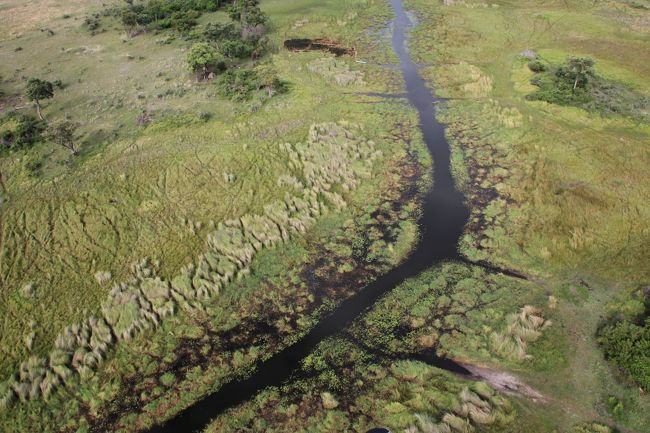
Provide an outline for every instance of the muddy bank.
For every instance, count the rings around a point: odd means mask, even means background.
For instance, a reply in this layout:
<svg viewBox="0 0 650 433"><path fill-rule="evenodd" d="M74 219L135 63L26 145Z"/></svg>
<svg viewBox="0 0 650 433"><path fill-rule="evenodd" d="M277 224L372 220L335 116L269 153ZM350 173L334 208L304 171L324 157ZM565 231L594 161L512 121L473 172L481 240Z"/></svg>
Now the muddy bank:
<svg viewBox="0 0 650 433"><path fill-rule="evenodd" d="M534 401L543 403L547 402L547 398L542 394L525 383L512 373L492 369L487 367L483 367L470 364L462 364L476 379L484 381L488 383L495 389L507 394L529 398Z"/></svg>
<svg viewBox="0 0 650 433"><path fill-rule="evenodd" d="M315 39L293 39L285 40L284 45L285 48L290 51L322 51L331 53L338 57L343 55L356 56L356 49L353 47L344 47L339 43L330 39L320 38Z"/></svg>

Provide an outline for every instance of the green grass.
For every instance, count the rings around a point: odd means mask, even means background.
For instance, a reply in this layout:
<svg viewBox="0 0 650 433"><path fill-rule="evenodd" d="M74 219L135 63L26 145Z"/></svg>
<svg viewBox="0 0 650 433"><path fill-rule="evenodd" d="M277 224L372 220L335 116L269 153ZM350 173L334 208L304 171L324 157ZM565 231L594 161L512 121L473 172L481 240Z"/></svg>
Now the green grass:
<svg viewBox="0 0 650 433"><path fill-rule="evenodd" d="M484 8L473 8L461 5L442 7L413 2L425 15L430 25L417 28L414 49L422 63L433 63L429 77L440 95L459 99L449 102L445 120L450 123L450 136L457 135L455 152L462 152L465 161L457 172L476 170L474 185L467 185L468 193L477 199L495 187L501 199L493 202L490 228L485 227L465 244L469 254L544 273L580 273L612 281L621 278L641 281L647 278L643 242L647 237L644 228L650 214L642 197L648 193L643 175L648 156L643 146L650 133L648 126L621 118L608 119L576 109L526 101L523 96L532 91L528 84L534 73L522 70L525 63L517 57L526 48L532 49L549 62L563 61L568 55L588 55L595 59L607 78L618 80L647 95L647 72L639 54L648 50L638 44L649 39L646 32L615 32L618 21L607 15L638 14L634 11L612 11L605 6L592 14L583 13L584 2L567 2L568 6L550 3L541 6L528 2ZM590 41L608 34L608 43L587 51L579 41ZM476 217L484 220L483 206Z"/></svg>
<svg viewBox="0 0 650 433"><path fill-rule="evenodd" d="M577 1L559 2L498 2L488 7L479 7L476 1L450 6L416 0L408 2L419 12L421 21L411 45L420 62L432 65L424 73L440 95L452 98L440 117L449 124L448 135L452 141L454 174L470 201L473 216L463 241L463 253L471 259L490 261L534 276L539 286L536 290L559 299L552 325L531 348L532 359L524 375L543 392L557 399L557 407L525 409L543 421L552 419L565 420L565 429L577 419L598 420L640 432L648 425L647 401L606 363L595 339L599 323L610 300L624 298L647 280L647 225L650 215L647 205L648 183L643 180L649 156L646 146L650 132L648 125L622 117L604 117L581 109L525 100L536 88L529 83L534 75L519 54L528 49L535 51L545 62L559 64L570 56L589 56L596 61L598 74L648 96L647 48L650 36L642 23L648 23L648 11L619 4ZM607 401L611 394L625 402L614 417ZM564 360L560 364L549 363L554 357Z"/></svg>
<svg viewBox="0 0 650 433"><path fill-rule="evenodd" d="M184 69L183 41L161 46L154 41L161 35L145 34L119 44L119 32L107 31L94 37L113 45L112 57L68 62L88 68L64 71L66 75L85 74L83 80L70 85L44 109L49 121L58 118L66 106L83 118L82 135L89 136L103 130L102 116L111 122L138 112L146 98L136 98L136 105L114 105L90 111L74 101L89 101L88 81L100 99L130 89L129 76L149 87L153 71L170 69L149 60L169 57L175 79L161 81L163 89L173 88L176 77L191 93L162 98L164 107L147 127L127 127L110 136L106 144L82 144L80 157L69 160L45 144L24 152L7 154L2 160L2 171L7 189L3 210L2 313L2 375L7 378L29 354L39 357L50 353L56 335L68 324L84 322L87 317L104 315L121 343L98 347L101 330L71 328L64 332L78 343L57 343L74 357L56 361L56 375L65 378L66 388L54 386L44 402L37 395L3 413L3 429L81 429L95 417L116 418L127 430L169 416L218 385L250 370L252 365L300 336L327 310L354 289L335 287L318 303L297 269L307 266L306 256L323 253L317 246L327 245L321 278L328 277L332 265L338 274L358 273L361 282L399 262L410 249L418 232L411 221L418 209L412 201L396 211L388 202L400 199L402 166L430 165L420 139L407 128L414 123L413 114L394 104L362 104L370 99L342 92L382 91L391 85L384 70L369 65L361 72L370 82L344 87L308 70L307 65L324 57L322 53L291 53L279 50L269 57L291 90L255 111L217 96L214 84L196 84ZM306 216L289 223L301 232L303 223L311 231L276 249L263 249L250 260L237 245L223 246L238 236L226 234L205 246L209 233L226 231L218 224L250 215L263 215L267 205L288 201L285 197L295 195L298 180L306 186L305 195L328 203L329 212L316 222ZM222 269L200 253L216 249L247 265L236 282L220 288L212 300L201 299L173 276L189 272L185 266L192 262ZM329 36L347 41L385 14L385 4L361 1L329 15L311 16L312 22L299 28L313 36L327 27ZM58 28L53 37L27 31L20 39L23 54L35 48L61 61L65 55L78 55L51 49L57 38L73 38L79 27ZM282 2L265 2L274 18L271 36L278 45L308 4L295 4L288 11ZM225 344L240 337L230 330L238 329L251 346L236 350L205 346L207 333ZM51 370L41 371L38 364L13 384L50 382ZM187 368L179 372L175 353L193 348L188 341L201 343ZM245 321L245 316L269 322L278 334L255 335L255 321ZM26 162L38 157L45 161L38 178L25 172ZM33 53L16 61L36 70L48 60L37 60ZM119 61L120 56L134 47L148 55ZM383 223L368 214L382 206ZM375 55L371 44L358 52L369 58ZM119 77L110 67L127 67L127 76ZM407 142L420 159L406 159ZM284 302L292 296L298 305L288 310ZM18 91L19 80L15 77L5 82ZM326 121L348 121L339 129ZM334 130L339 139L320 139ZM341 154L350 141L361 144ZM125 280L128 285L117 291L110 289ZM366 238L368 233L380 234L385 226L388 234ZM359 70L349 59L346 71ZM321 178L338 185L329 190ZM340 1L327 6L334 12ZM175 292L170 299L169 280ZM172 304L177 314L169 317Z"/></svg>
<svg viewBox="0 0 650 433"><path fill-rule="evenodd" d="M48 144L0 157L0 170L7 188L2 209L2 260L0 266L0 378L20 370L14 392L0 384L0 404L23 397L2 414L2 431L82 431L92 425L111 430L133 431L163 420L227 382L247 375L255 365L303 336L329 310L364 284L404 259L416 240L417 198L401 203L404 184L415 179L423 189L431 180L419 171L431 164L418 132L414 112L400 105L353 94L359 92L402 91L398 73L377 65L394 60L384 28L391 12L381 0L267 1L261 5L271 18L272 63L290 90L260 105L237 103L220 96L214 83L195 83L183 64L189 42L153 33L125 39L119 25L106 20L107 31L90 38L81 26L83 16L101 6L66 1L34 11L28 2L14 2L0 9L0 17L13 17L0 46L1 91L10 96L20 93L26 76L62 80L65 85L44 108L49 121L62 120L66 114L81 124L81 155L74 159ZM378 425L413 432L441 429L488 431L607 431L591 425L595 420L639 432L648 424L646 400L616 374L599 351L595 332L612 299L621 300L647 279L648 152L649 127L621 117L604 118L580 109L526 100L532 75L518 53L533 48L545 61L558 63L570 55L593 56L603 75L648 96L647 11L626 3L499 1L487 7L472 0L446 7L440 2L410 0L420 22L410 46L439 95L452 98L440 112L452 143L454 173L473 210L461 250L471 260L487 260L531 275L531 281L518 281L461 264L445 264L397 287L339 337L325 342L304 361L303 378L280 389L268 390L217 419L211 431L364 431ZM511 371L551 399L547 406L520 398L510 399L406 358L431 352ZM296 200L295 236L252 253L253 231L218 224L265 213L265 207L303 194L329 204L329 213L313 212ZM348 57L334 60L319 52L293 53L281 49L284 38L327 37L356 48L361 65ZM65 332L80 336L85 348L55 355L54 364L68 387L50 385L56 380L38 358L50 352L57 334L73 322L88 324ZM101 312L119 332L142 326L122 342L104 347L103 323L82 321ZM230 284L205 284L205 293L182 282L182 276L229 274L236 269L240 277ZM168 315L170 286L161 281L173 281L175 314ZM202 16L201 23L226 18L219 13ZM109 295L114 284L127 281L130 286ZM138 125L137 118L146 111L149 126ZM330 192L319 183L326 177L335 185ZM151 311L164 317L154 329ZM338 130L338 139L322 138ZM72 365L76 374L58 367Z"/></svg>
<svg viewBox="0 0 650 433"><path fill-rule="evenodd" d="M120 31L107 31L90 39L103 48L76 53L59 52L58 47L79 39L80 22L67 22L50 38L35 30L2 46L12 64L27 68L21 75L32 76L46 63L69 84L44 110L50 121L67 113L84 124L81 131L91 135L114 129L103 120L131 125L117 136L127 136L104 146L82 145L80 157L72 161L48 144L24 153L11 154L2 159L2 175L8 190L3 211L2 313L2 361L0 371L7 375L28 352L22 343L29 321L37 319L34 353L44 353L62 327L98 312L99 305L112 285L127 278L129 265L147 256L161 259L160 275L171 276L201 250L212 223L236 218L247 212L258 213L271 201L283 198L291 187L277 187L277 176L287 171L287 157L277 150L278 142L302 140L311 124L328 120L363 119L365 109L340 109L340 89L305 71L305 64L322 56L318 52L298 56L284 51L271 57L282 78L290 83L291 94L279 97L253 115L247 112L247 106L218 97L213 84L195 84L183 65L184 41L162 46L155 41L165 35L144 35L122 42ZM268 1L269 13L278 18L272 24L279 29L271 34L279 45L282 26L290 26L303 9L282 12L283 7ZM160 106L161 118L144 129L135 127L135 116L152 103ZM94 95L104 103L119 94L134 101L132 105L87 108ZM157 99L152 93L157 86L164 91L183 85L191 92L187 96ZM26 168L34 159L43 161L40 177L34 178ZM24 298L19 289L29 283L37 287L34 298ZM112 281L100 285L93 276L98 272L111 272ZM138 99L132 89L149 85L145 100ZM350 32L349 26L338 25L331 35ZM203 111L212 113L213 120L205 122L197 117ZM19 42L25 49L16 55L11 47ZM302 28L303 32L320 28L316 23ZM223 180L232 173L237 177L234 183ZM132 51L135 60L122 58ZM53 58L40 59L40 52ZM361 5L349 5L352 12ZM145 59L139 60L139 53L146 53Z"/></svg>

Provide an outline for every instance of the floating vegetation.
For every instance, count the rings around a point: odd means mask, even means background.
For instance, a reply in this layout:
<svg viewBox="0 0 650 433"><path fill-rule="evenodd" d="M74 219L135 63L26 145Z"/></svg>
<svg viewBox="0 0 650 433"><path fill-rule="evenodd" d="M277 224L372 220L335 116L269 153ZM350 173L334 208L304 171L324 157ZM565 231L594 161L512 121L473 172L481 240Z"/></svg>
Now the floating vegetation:
<svg viewBox="0 0 650 433"><path fill-rule="evenodd" d="M526 353L527 344L535 341L542 335L542 331L552 324L552 322L543 318L541 309L526 304L518 313L510 314L507 319L508 323L504 332L500 333L496 332L492 333L492 347L495 352L501 355L512 359L523 360L532 358L532 356Z"/></svg>
<svg viewBox="0 0 650 433"><path fill-rule="evenodd" d="M127 341L147 330L158 327L164 318L174 315L180 308L191 309L204 307L202 303L217 295L228 283L248 275L252 260L259 251L288 241L292 235L306 231L320 215L346 207L343 194L357 187L360 179L371 176L372 162L382 154L375 150L375 143L364 138L361 126L343 122L312 125L306 142L279 146L289 155L291 169L296 173L281 175L278 180L278 185L291 185L295 191L294 195L287 193L283 201L277 201L265 206L263 215L250 214L220 223L207 237L207 250L194 263L184 266L179 275L168 281L158 276L159 262L146 258L132 266L130 279L114 286L101 306L101 318L92 317L67 327L57 336L54 347L47 358L31 357L21 364L19 373L0 383L0 408L5 408L17 400L25 401L42 397L47 401L56 387L78 376L83 380L92 376L112 346L122 341ZM110 272L96 272L95 279L101 284L111 279ZM29 283L22 292L33 294L35 285ZM191 223L195 231L202 227L199 223ZM234 181L236 176L228 174L228 181ZM325 396L330 406L336 401ZM185 219L182 224L191 224Z"/></svg>

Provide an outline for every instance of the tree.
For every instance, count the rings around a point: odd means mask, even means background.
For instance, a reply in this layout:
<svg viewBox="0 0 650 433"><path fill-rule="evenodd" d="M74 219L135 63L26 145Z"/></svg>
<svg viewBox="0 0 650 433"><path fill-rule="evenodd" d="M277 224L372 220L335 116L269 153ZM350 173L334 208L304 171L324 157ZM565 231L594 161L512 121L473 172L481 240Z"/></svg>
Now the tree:
<svg viewBox="0 0 650 433"><path fill-rule="evenodd" d="M260 88L265 90L269 98L271 98L277 93L282 93L286 91L286 84L281 81L278 77L277 70L270 64L264 64L257 67L255 71L259 80Z"/></svg>
<svg viewBox="0 0 650 433"><path fill-rule="evenodd" d="M225 57L232 58L241 58L250 57L255 50L255 46L251 43L246 41L240 40L225 40L219 45L220 51Z"/></svg>
<svg viewBox="0 0 650 433"><path fill-rule="evenodd" d="M193 45L190 49L187 56L187 64L190 70L196 74L197 82L201 79L205 79L209 73L215 70L223 70L225 67L225 62L223 58L212 45L206 42L200 42Z"/></svg>
<svg viewBox="0 0 650 433"><path fill-rule="evenodd" d="M124 8L121 13L121 19L128 37L134 36L133 29L139 24L138 20L139 16L135 11L130 8Z"/></svg>
<svg viewBox="0 0 650 433"><path fill-rule="evenodd" d="M34 101L36 106L38 115L41 120L44 120L41 109L40 101L54 97L53 85L51 82L34 78L28 80L26 91L26 96L30 101Z"/></svg>
<svg viewBox="0 0 650 433"><path fill-rule="evenodd" d="M48 134L49 139L70 151L72 155L77 155L77 151L75 147L75 133L78 126L74 123L70 121L64 121L55 125L49 129Z"/></svg>
<svg viewBox="0 0 650 433"><path fill-rule="evenodd" d="M208 23L205 27L203 32L203 36L208 40L214 42L222 40L228 40L237 39L241 36L239 32L233 23L222 24L216 23Z"/></svg>
<svg viewBox="0 0 650 433"><path fill-rule="evenodd" d="M579 87L586 88L591 78L595 76L594 69L595 63L593 59L589 58L570 57L566 62L567 63L558 70L558 76L564 77L573 81L573 92Z"/></svg>
<svg viewBox="0 0 650 433"><path fill-rule="evenodd" d="M244 8L241 14L241 22L243 27L247 28L260 26L264 26L268 20L268 18L265 13L260 10L259 7L255 6L256 7Z"/></svg>
<svg viewBox="0 0 650 433"><path fill-rule="evenodd" d="M238 21L245 27L252 27L265 24L268 18L259 8L259 0L234 0L231 6L229 6L226 10L230 18L234 21Z"/></svg>

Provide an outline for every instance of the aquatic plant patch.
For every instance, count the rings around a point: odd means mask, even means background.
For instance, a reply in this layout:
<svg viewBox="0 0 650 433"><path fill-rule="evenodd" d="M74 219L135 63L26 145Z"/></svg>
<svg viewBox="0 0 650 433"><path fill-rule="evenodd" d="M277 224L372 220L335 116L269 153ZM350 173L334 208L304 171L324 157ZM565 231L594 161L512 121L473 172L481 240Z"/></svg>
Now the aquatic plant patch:
<svg viewBox="0 0 650 433"><path fill-rule="evenodd" d="M299 380L284 387L266 390L252 400L219 416L206 431L211 432L241 431L247 429L268 433L288 431L305 432L347 431L364 432L376 427L411 433L466 431L498 431L510 426L516 414L513 405L483 382L469 383L422 362L376 357L345 339L332 338L320 344L314 352L305 359Z"/></svg>

